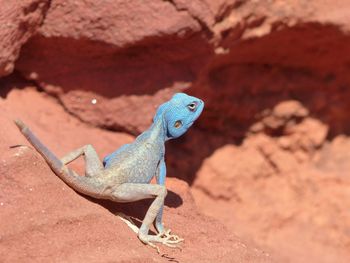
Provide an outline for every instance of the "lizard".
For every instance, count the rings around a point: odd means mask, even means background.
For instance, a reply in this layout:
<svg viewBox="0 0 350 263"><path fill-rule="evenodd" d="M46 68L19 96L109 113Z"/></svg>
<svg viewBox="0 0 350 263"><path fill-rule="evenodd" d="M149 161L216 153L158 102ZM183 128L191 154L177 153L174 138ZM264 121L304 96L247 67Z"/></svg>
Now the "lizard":
<svg viewBox="0 0 350 263"><path fill-rule="evenodd" d="M204 103L201 99L182 93L176 93L171 99L158 107L151 126L137 137L132 143L126 144L104 158L103 163L91 143L69 153L60 159L42 143L30 129L18 118L15 123L21 132L34 147L43 157L56 175L77 192L99 199L106 199L118 202L131 202L150 198L154 199L147 211L140 228L136 231L139 239L145 244L157 249L159 254L159 247L154 243L160 243L170 247L177 247L184 239L172 234L170 230L165 228L162 221L164 202L167 192L165 185L166 174L165 151L165 141L177 138L186 133L202 112L204 108ZM81 156L85 159L85 176L81 176L66 165L75 160ZM153 222L157 232L156 236L148 233ZM156 176L156 184L149 183Z"/></svg>

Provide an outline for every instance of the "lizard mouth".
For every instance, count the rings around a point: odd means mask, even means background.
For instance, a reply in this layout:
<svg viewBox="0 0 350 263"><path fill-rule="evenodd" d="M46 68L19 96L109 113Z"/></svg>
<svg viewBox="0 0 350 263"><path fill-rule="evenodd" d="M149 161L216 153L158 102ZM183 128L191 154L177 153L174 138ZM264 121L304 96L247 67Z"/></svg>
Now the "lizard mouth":
<svg viewBox="0 0 350 263"><path fill-rule="evenodd" d="M196 115L191 122L190 122L185 126L188 128L192 126L194 122L198 119L202 112L204 108L204 102L201 100L199 100L199 106L197 110Z"/></svg>

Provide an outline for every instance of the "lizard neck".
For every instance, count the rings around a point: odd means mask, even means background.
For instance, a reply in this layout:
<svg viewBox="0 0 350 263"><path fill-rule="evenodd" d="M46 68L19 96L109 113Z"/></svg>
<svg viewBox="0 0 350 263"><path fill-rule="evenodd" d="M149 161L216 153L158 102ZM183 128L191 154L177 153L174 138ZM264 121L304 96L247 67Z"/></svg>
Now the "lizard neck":
<svg viewBox="0 0 350 263"><path fill-rule="evenodd" d="M163 118L158 118L151 126L148 131L149 133L149 138L153 141L162 140L160 141L164 142L167 140L165 123L163 120Z"/></svg>

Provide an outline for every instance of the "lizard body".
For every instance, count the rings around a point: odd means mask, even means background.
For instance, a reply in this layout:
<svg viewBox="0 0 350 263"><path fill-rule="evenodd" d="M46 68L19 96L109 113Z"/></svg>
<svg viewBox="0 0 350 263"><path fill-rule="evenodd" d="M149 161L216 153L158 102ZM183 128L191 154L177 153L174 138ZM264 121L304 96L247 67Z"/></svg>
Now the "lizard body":
<svg viewBox="0 0 350 263"><path fill-rule="evenodd" d="M204 102L197 98L181 93L177 93L168 101L159 106L150 128L138 136L133 143L124 145L109 155L101 162L94 148L90 145L86 145L74 151L59 159L41 142L21 120L15 120L16 124L27 139L44 158L54 172L65 182L76 191L100 199L107 199L118 202L130 202L150 198L154 198L138 231L138 237L143 242L157 248L152 242L158 242L172 247L183 240L164 227L162 220L164 201L167 191L165 187L166 167L164 158L165 152L165 142L183 135L200 115L204 107ZM65 165L83 155L85 159L85 176L80 176ZM158 235L148 235L149 229L154 221ZM156 177L157 184L149 184L153 177Z"/></svg>

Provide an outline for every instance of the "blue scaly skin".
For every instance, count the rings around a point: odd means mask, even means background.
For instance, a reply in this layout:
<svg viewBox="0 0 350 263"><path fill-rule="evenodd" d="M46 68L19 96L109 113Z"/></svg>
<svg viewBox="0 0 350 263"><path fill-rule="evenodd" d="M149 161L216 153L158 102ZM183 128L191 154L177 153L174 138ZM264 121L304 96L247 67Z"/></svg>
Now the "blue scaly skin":
<svg viewBox="0 0 350 263"><path fill-rule="evenodd" d="M163 207L167 191L165 187L166 167L164 158L165 152L165 142L171 139L178 138L186 132L200 115L204 107L204 102L196 97L189 96L183 93L177 93L170 100L159 106L150 128L137 137L133 143L124 145L106 157L102 163L93 147L89 145L84 146L59 159L35 136L23 122L19 120L15 121L21 132L45 159L55 173L73 189L84 194L101 199L107 199L117 202L131 202L150 198L154 198L138 231L138 237L142 242L158 249L154 241L172 247L184 240L175 235L170 234L170 230L165 228L162 222ZM80 176L65 165L77 159L82 154L85 159L85 176ZM158 235L149 235L149 229L154 221ZM155 175L157 184L149 184Z"/></svg>

